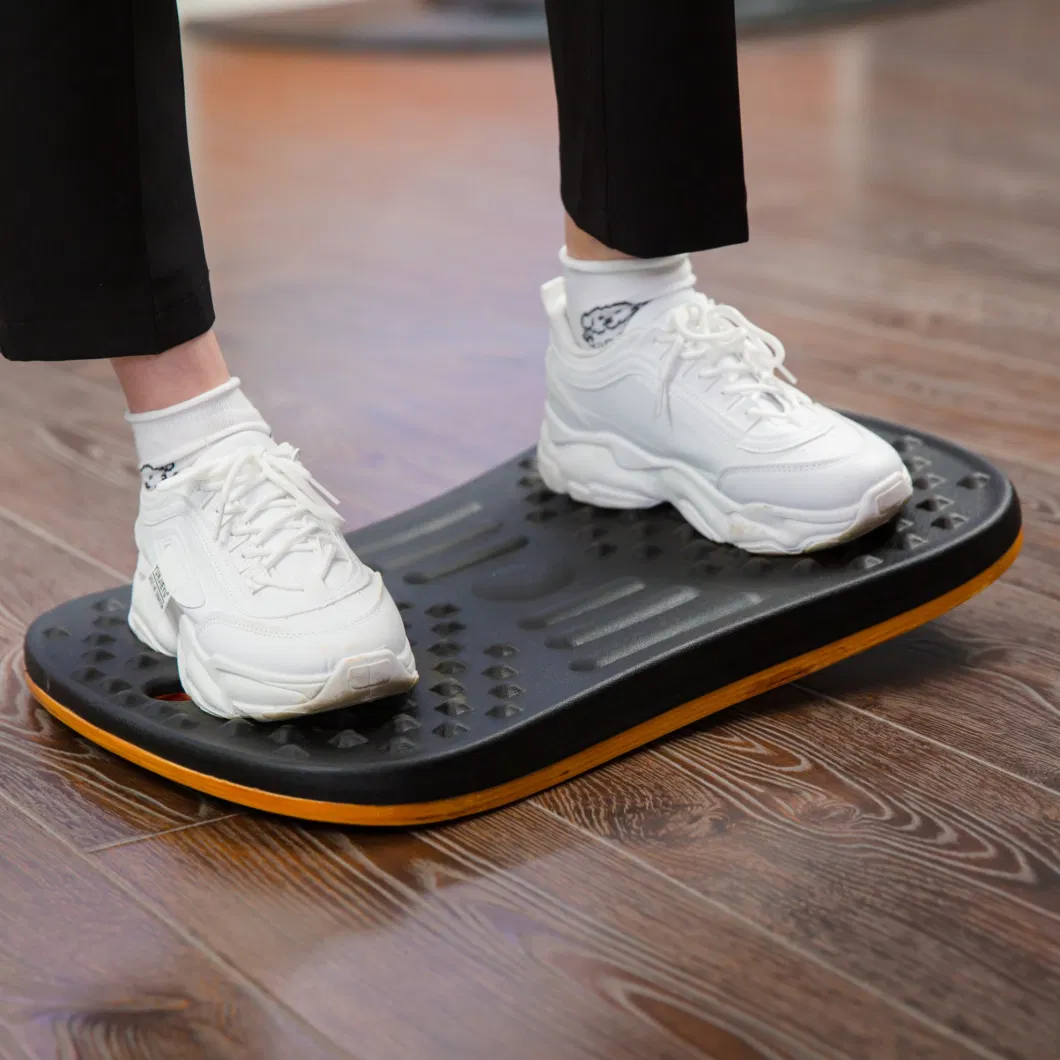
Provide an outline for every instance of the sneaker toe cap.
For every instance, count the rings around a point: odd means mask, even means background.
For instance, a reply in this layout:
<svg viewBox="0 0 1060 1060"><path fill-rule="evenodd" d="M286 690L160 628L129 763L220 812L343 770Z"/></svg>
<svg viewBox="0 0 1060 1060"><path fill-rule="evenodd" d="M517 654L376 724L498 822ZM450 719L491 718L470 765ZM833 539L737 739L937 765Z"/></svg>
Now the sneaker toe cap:
<svg viewBox="0 0 1060 1060"><path fill-rule="evenodd" d="M258 621L223 615L213 616L196 631L200 649L217 660L227 661L243 672L280 675L286 678L311 680L328 675L341 663L385 650L399 657L409 648L406 633L399 611L381 582L369 601L362 598L367 589L322 609L311 616L298 615L288 620Z"/></svg>

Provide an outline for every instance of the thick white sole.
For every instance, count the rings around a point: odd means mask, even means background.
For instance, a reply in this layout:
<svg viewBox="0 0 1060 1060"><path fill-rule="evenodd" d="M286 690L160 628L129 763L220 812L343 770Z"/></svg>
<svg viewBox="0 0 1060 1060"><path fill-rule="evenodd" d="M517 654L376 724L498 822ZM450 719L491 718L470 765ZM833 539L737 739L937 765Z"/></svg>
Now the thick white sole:
<svg viewBox="0 0 1060 1060"><path fill-rule="evenodd" d="M857 503L831 511L807 511L760 503L741 503L728 498L702 472L676 459L655 455L611 432L574 430L561 423L547 408L538 448L538 470L548 489L596 506L623 509L652 507L665 502L671 503L693 527L710 540L731 544L750 552L774 555L797 554L827 548L860 536L891 519L913 492L905 469L890 474L867 490Z"/></svg>
<svg viewBox="0 0 1060 1060"><path fill-rule="evenodd" d="M138 564L128 622L134 634L155 651L176 657L181 684L189 698L206 713L225 718L242 718L264 722L278 721L364 703L409 691L418 680L414 656L407 639L400 654L385 648L340 659L329 671L318 675L288 675L255 669L222 656L207 654L199 644L190 618L162 613ZM264 699L278 693L292 702L262 704L232 697L221 687L219 673L235 674L262 689Z"/></svg>

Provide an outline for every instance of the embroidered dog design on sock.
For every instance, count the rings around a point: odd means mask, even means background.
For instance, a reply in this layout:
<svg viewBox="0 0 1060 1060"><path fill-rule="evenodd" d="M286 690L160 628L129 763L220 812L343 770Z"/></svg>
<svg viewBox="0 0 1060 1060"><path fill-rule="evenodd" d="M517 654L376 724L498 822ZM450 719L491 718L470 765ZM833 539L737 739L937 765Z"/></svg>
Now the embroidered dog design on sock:
<svg viewBox="0 0 1060 1060"><path fill-rule="evenodd" d="M155 467L148 464L141 466L139 470L141 475L144 488L149 490L153 489L161 482L165 480L173 474L175 467L175 462L171 462L160 467Z"/></svg>
<svg viewBox="0 0 1060 1060"><path fill-rule="evenodd" d="M635 303L624 301L603 306L599 306L581 315L582 341L590 348L599 349L618 336L636 312L648 302Z"/></svg>

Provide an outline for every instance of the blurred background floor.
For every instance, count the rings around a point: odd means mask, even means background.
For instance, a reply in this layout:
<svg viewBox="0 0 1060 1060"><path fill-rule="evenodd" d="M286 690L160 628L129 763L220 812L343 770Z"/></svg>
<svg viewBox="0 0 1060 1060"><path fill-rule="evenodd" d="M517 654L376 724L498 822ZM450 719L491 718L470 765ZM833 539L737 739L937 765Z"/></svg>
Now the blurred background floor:
<svg viewBox="0 0 1060 1060"><path fill-rule="evenodd" d="M32 617L70 597L129 578L137 477L120 394L105 364L0 367L0 1058L584 1058L1057 1057L1060 1014L1060 11L1055 0L988 0L829 32L749 42L741 51L753 242L698 258L703 287L783 337L800 380L818 398L952 437L989 455L1013 477L1026 507L1027 548L1004 581L944 620L536 798L480 819L407 835L297 826L192 795L92 748L37 710L21 683L20 638ZM252 396L359 525L423 500L498 462L533 441L542 404L545 329L535 288L554 273L560 232L552 91L546 57L377 59L232 49L188 40L187 73L197 179L224 345Z"/></svg>

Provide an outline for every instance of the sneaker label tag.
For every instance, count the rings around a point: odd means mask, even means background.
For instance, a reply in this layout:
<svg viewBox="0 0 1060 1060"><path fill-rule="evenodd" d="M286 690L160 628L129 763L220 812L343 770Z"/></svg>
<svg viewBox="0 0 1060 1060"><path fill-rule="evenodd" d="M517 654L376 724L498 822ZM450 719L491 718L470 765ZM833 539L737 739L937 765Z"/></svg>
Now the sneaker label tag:
<svg viewBox="0 0 1060 1060"><path fill-rule="evenodd" d="M162 573L160 566L156 565L150 573L149 580L158 605L161 610L164 612L171 598L171 594L167 588Z"/></svg>

